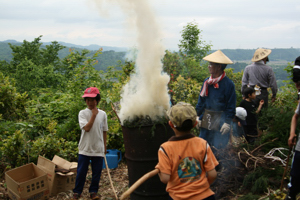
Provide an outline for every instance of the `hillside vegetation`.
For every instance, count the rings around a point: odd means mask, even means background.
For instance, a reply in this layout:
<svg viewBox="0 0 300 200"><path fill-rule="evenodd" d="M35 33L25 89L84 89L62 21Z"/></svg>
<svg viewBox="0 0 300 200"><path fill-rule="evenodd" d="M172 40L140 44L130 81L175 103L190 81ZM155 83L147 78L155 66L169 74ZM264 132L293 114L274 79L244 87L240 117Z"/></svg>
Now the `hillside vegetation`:
<svg viewBox="0 0 300 200"><path fill-rule="evenodd" d="M92 86L99 88L102 97L99 107L107 113L109 129L107 143L107 149L120 149L124 154L124 145L122 129L117 117L112 108L112 103L120 101L122 88L128 82L131 74L135 73L134 62L127 60L118 61L119 56L123 58L126 53L110 51L106 52L67 48L56 42L43 46L40 42L41 36L30 42L25 41L21 44L10 44L11 57L1 48L1 56L9 56L0 58L0 130L1 134L0 143L0 178L4 178L4 172L12 168L31 162L36 163L39 154L51 160L55 154L72 161L77 161L77 147L80 136L80 129L78 125L78 112L86 107L85 103L81 97L86 88ZM227 192L244 199L256 199L260 196L266 195L270 199L276 199L284 166L279 162L260 162L269 151L275 148L282 147L286 149L289 132L290 121L297 103L297 90L288 80L278 94L275 102L270 105L269 109L260 116L259 124L265 128L257 142L252 145L242 141L229 151L222 152L233 157L240 168L234 172L235 163L228 164L239 179L232 190L228 188ZM179 52L166 51L165 55L162 60L164 72L170 76L169 93L173 103L182 101L187 102L195 106L197 102L200 89L205 78L209 76L207 63L200 60L211 50L210 46L201 42L201 46L197 46L188 54L190 47L182 45ZM234 82L237 96L237 107L242 99L241 90L242 71L235 72L233 68L226 68L226 75ZM281 73L291 74L292 62L298 55L293 58L285 58L288 63L278 69L276 76ZM195 31L193 24L188 24L184 31ZM256 153L254 158L259 158L254 166L250 153ZM238 159L238 152L242 152L246 160ZM107 63L105 67L95 67L100 63ZM282 154L277 155L282 160L287 159ZM249 52L245 57L251 58L253 53ZM290 174L286 174L285 187ZM244 166L243 162L250 163L248 167ZM194 129L194 134L198 136L198 130ZM294 51L294 49L284 50L280 52L289 51ZM243 174L239 171L242 167ZM228 187L224 184L223 189ZM275 49L273 54L277 55Z"/></svg>
<svg viewBox="0 0 300 200"><path fill-rule="evenodd" d="M64 58L70 53L70 49L80 52L85 48L91 52L86 55L90 56L94 54L101 48L102 48L102 55L95 58L99 61L94 66L96 70L106 70L107 67L112 66L117 66L121 63L124 63L126 58L126 53L125 48L121 48L95 45L83 46L67 43L61 42L57 42L61 45L65 47L61 49L58 53L58 58ZM287 80L288 74L283 70L289 62L293 62L296 57L300 55L300 49L290 48L276 48L272 49L272 53L269 57L270 60L269 65L273 67L276 75L276 79L279 81L279 85L283 85L281 80ZM234 61L234 64L227 67L233 68L235 72L239 72L243 70L247 65L251 63L251 59L256 49L221 49L230 59ZM0 42L0 60L4 60L10 62L13 57L11 48L9 47L9 43L15 45L19 45L23 44L14 40L8 40L6 41ZM44 47L50 43L46 43L41 45L41 47ZM208 53L215 51L216 50L210 50Z"/></svg>

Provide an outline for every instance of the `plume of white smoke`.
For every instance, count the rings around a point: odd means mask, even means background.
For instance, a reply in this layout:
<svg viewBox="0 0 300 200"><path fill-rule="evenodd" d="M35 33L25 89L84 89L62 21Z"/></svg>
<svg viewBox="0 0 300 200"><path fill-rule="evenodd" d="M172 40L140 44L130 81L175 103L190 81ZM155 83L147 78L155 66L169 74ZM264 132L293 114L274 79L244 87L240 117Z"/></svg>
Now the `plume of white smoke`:
<svg viewBox="0 0 300 200"><path fill-rule="evenodd" d="M138 51L139 50L135 47L131 47L133 48L128 49L125 56L125 60L132 62L136 62Z"/></svg>
<svg viewBox="0 0 300 200"><path fill-rule="evenodd" d="M159 26L153 11L150 6L147 0L108 0L115 6L120 5L128 20L130 29L134 29L136 32L136 40L138 52L136 60L136 74L134 74L130 77L130 81L125 85L121 94L121 100L120 102L121 108L118 114L122 124L126 120L132 121L131 120L136 117L143 117L148 116L153 120L164 115L169 106L170 98L168 94L168 89L167 85L170 79L168 75L162 72L162 65L161 60L164 54L164 48L161 42L162 37ZM101 8L101 2L104 1L94 0Z"/></svg>

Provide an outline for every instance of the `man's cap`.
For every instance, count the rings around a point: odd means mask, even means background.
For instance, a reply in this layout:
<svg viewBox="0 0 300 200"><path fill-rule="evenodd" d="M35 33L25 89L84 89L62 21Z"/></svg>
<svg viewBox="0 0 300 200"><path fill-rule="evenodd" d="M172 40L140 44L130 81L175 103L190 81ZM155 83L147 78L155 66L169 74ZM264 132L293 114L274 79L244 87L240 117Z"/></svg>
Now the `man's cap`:
<svg viewBox="0 0 300 200"><path fill-rule="evenodd" d="M225 64L233 64L233 62L220 50L219 50L215 51L215 52L208 55L203 58L203 60L214 63Z"/></svg>
<svg viewBox="0 0 300 200"><path fill-rule="evenodd" d="M245 108L241 107L237 107L236 110L236 117L237 117L242 120L246 120L247 114L247 110L246 112Z"/></svg>
<svg viewBox="0 0 300 200"><path fill-rule="evenodd" d="M181 127L184 121L187 120L192 120L193 126L196 122L197 118L197 114L195 109L191 104L182 102L180 102L170 108L167 112L168 117L175 127Z"/></svg>
<svg viewBox="0 0 300 200"><path fill-rule="evenodd" d="M258 48L255 52L252 59L251 60L252 62L256 62L261 60L267 57L271 54L271 50L269 49Z"/></svg>
<svg viewBox="0 0 300 200"><path fill-rule="evenodd" d="M100 94L98 89L95 87L90 87L86 89L83 96L82 97L82 98L87 97L92 97L93 98L97 96L97 94Z"/></svg>

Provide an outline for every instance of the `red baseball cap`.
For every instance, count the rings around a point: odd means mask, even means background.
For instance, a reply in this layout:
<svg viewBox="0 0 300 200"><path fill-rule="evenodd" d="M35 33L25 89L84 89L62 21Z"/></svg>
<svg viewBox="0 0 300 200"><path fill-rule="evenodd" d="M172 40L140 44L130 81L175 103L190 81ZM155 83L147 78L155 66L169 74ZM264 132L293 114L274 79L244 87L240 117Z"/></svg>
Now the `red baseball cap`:
<svg viewBox="0 0 300 200"><path fill-rule="evenodd" d="M89 87L91 88L87 88L85 91L83 96L82 97L82 98L87 97L96 97L98 93L99 94L100 94L98 89L95 87Z"/></svg>

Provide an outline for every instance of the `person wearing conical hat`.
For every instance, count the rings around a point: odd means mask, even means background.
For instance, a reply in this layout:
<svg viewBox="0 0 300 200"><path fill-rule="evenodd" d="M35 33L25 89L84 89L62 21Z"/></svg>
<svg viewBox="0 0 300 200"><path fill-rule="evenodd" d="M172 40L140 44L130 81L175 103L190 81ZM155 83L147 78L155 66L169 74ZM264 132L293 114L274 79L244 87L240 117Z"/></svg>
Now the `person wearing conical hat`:
<svg viewBox="0 0 300 200"><path fill-rule="evenodd" d="M221 51L219 50L203 58L204 60L209 62L208 69L211 76L205 79L202 87L200 93L196 107L197 114L198 118L198 123L197 127L200 128L200 133L199 137L203 138L208 142L210 146L213 146L218 149L226 147L228 143L229 139L230 125L232 121L235 116L236 104L236 99L235 86L233 82L227 77L224 71L227 65L234 63Z"/></svg>
<svg viewBox="0 0 300 200"><path fill-rule="evenodd" d="M272 68L266 64L269 60L268 56L271 54L271 50L269 49L258 48L255 52L251 61L254 62L246 67L242 78L242 86L241 90L243 95L243 93L245 88L247 87L251 87L255 89L256 91L256 99L253 101L258 105L260 101L260 100L264 100L264 104L263 107L267 108L268 106L268 96L269 94L267 89L271 87L272 93L272 102L274 102L276 98L277 91L278 89L274 72Z"/></svg>

